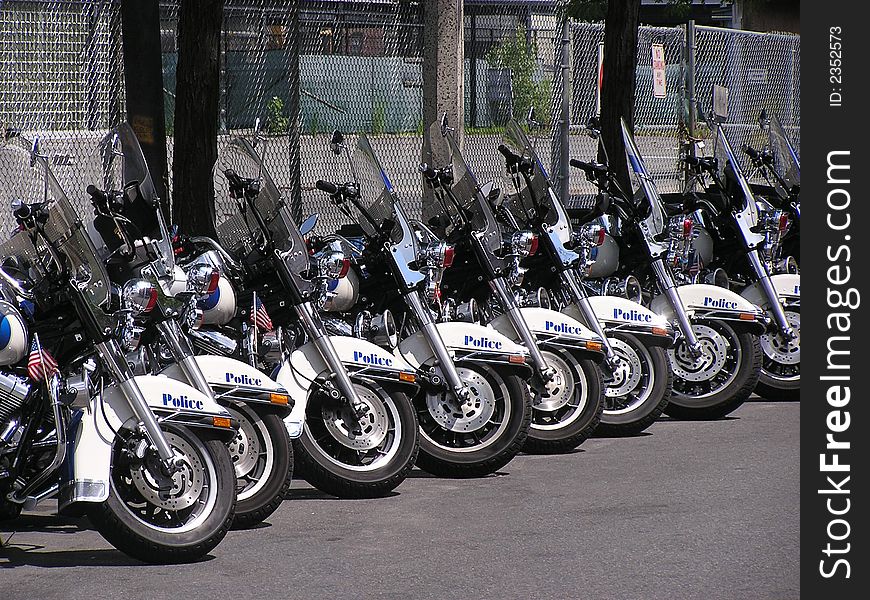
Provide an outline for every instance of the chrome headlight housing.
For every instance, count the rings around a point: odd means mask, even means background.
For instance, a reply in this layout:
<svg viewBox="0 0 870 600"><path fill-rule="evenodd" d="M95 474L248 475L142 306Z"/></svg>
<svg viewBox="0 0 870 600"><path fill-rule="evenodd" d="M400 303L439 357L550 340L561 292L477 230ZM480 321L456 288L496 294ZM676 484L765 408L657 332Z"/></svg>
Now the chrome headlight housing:
<svg viewBox="0 0 870 600"><path fill-rule="evenodd" d="M132 279L125 283L121 292L121 296L123 308L130 311L134 315L146 314L153 310L157 303L158 297L158 291L155 285L148 281L143 279Z"/></svg>

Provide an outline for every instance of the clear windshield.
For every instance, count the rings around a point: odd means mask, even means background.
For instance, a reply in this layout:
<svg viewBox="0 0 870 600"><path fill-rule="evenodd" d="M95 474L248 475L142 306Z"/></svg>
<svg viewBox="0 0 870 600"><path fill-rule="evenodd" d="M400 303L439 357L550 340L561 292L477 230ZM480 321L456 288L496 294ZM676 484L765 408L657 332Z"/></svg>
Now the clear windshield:
<svg viewBox="0 0 870 600"><path fill-rule="evenodd" d="M94 307L102 307L109 297L109 279L84 226L50 168L47 157L29 152L31 145L21 137L13 143L0 146L0 161L4 166L5 175L0 183L0 205L10 206L12 202L17 200L26 204L45 203L46 218L42 226L48 242L68 273ZM54 270L52 255L44 239L38 238L35 246L27 232L19 231L0 246L0 256L17 256L27 262L35 281L39 281Z"/></svg>
<svg viewBox="0 0 870 600"><path fill-rule="evenodd" d="M255 208L265 222L276 248L283 252L284 260L292 272L301 273L309 269L309 259L306 245L278 189L257 152L247 140L233 135L219 154L213 172L216 200L218 211L216 217L216 228L221 244L232 253L245 253L257 246L256 242L263 234L256 218L247 207L242 210L230 194L230 186L226 174L226 170L232 170L241 178L258 180L260 184L259 194L254 202Z"/></svg>
<svg viewBox="0 0 870 600"><path fill-rule="evenodd" d="M146 232L156 240L165 265L171 270L175 263L172 243L161 212L151 207L159 205L160 200L158 196L140 144L131 126L127 123L123 123L114 129L110 130L100 143L100 150L102 159L104 179L103 185L106 190L120 190L134 183L138 183L139 190L144 200L143 209L154 213L158 226L155 231Z"/></svg>
<svg viewBox="0 0 870 600"><path fill-rule="evenodd" d="M775 167L777 171L783 178L789 186L800 186L800 159L791 143L790 139L778 118L775 115L770 118L769 138L771 151L774 155Z"/></svg>
<svg viewBox="0 0 870 600"><path fill-rule="evenodd" d="M745 211L752 225L758 222L758 211L755 198L750 185L729 141L724 127L719 123L711 124L711 130L715 132L716 137L715 144L715 152L722 181L735 181L739 189L739 193L742 197L737 200L742 203L738 207L741 213Z"/></svg>
<svg viewBox="0 0 870 600"><path fill-rule="evenodd" d="M648 231L651 236L659 236L664 230L666 219L662 199L637 147L635 140L623 119L621 125L627 160L634 198L645 197L649 203L650 212L644 219Z"/></svg>
<svg viewBox="0 0 870 600"><path fill-rule="evenodd" d="M361 204L367 214L360 219L360 224L368 236L378 236L387 221L393 221L390 238L393 243L400 243L406 236L413 240L407 218L397 200L396 193L391 182L368 139L364 134L360 134L357 139L356 147L352 155L353 168L358 181Z"/></svg>

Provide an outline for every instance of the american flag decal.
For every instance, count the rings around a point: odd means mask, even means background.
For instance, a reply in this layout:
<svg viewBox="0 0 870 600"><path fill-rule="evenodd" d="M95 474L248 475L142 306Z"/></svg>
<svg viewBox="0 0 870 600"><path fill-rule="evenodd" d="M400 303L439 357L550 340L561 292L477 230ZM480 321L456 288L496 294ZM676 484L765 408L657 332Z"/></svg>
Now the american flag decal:
<svg viewBox="0 0 870 600"><path fill-rule="evenodd" d="M267 332L272 331L274 327L270 317L262 301L255 295L253 302L251 316L251 322L256 325L257 328Z"/></svg>
<svg viewBox="0 0 870 600"><path fill-rule="evenodd" d="M41 347L36 336L34 336L30 353L28 357L27 371L30 378L35 381L40 381L51 376L58 371L58 367L57 363L50 353Z"/></svg>

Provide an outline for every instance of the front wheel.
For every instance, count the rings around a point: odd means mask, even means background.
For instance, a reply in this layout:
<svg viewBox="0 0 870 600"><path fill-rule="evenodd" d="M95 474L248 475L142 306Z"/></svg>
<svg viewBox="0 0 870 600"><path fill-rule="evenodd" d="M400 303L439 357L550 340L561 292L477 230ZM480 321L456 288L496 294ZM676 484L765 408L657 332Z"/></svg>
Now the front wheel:
<svg viewBox="0 0 870 600"><path fill-rule="evenodd" d="M760 342L764 357L759 382L756 388L756 393L769 400L800 400L800 315L799 308L790 308L785 310L787 320L797 334L795 338L787 342L776 333L771 333L761 336Z"/></svg>
<svg viewBox="0 0 870 600"><path fill-rule="evenodd" d="M531 417L531 400L526 382L512 369L499 369L488 364L467 362L456 365L459 376L470 390L470 398L461 407L452 393L442 389L423 391L417 396L417 408L420 427L420 453L417 463L420 468L435 475L450 477L478 477L492 473L503 467L520 451L528 434Z"/></svg>
<svg viewBox="0 0 870 600"><path fill-rule="evenodd" d="M692 357L683 337L679 339L674 347L668 351L674 374L673 392L669 403L665 410L666 414L678 419L718 419L736 410L751 394L758 382L762 364L762 353L758 336L747 332L738 332L722 320L691 324L701 346L700 356Z"/></svg>
<svg viewBox="0 0 870 600"><path fill-rule="evenodd" d="M604 405L603 388L601 374L593 360L581 358L571 351L560 348L541 349L547 365L554 370L554 378L532 391L532 424L523 450L533 453L562 453L570 451L584 442L599 426Z"/></svg>
<svg viewBox="0 0 870 600"><path fill-rule="evenodd" d="M240 404L225 407L240 422L239 431L228 446L236 477L237 501L233 528L249 528L265 520L280 506L290 489L293 471L293 454L290 438L282 420L274 413L260 414L249 405Z"/></svg>
<svg viewBox="0 0 870 600"><path fill-rule="evenodd" d="M313 393L306 407L305 425L301 436L294 441L298 472L311 484L320 490L341 498L368 498L384 496L404 481L414 464L419 448L416 417L410 400L406 394L397 387L386 388L371 381L359 380L353 384L358 397L367 407L367 413L357 419L346 401L332 399L320 391Z"/></svg>
<svg viewBox="0 0 870 600"><path fill-rule="evenodd" d="M226 534L232 522L236 498L234 470L226 447L220 440L201 438L189 429L168 424L165 428L165 437L176 454L181 457L181 468L169 478L162 475L159 460L151 450L144 459L138 459L131 450L136 444L118 438L114 447L108 500L88 507L88 516L101 535L122 552L148 563L182 563L199 559L216 547Z"/></svg>
<svg viewBox="0 0 870 600"><path fill-rule="evenodd" d="M646 346L641 339L633 335L619 332L613 332L607 336L619 361L619 365L614 374L614 379L608 386L605 392L605 404L598 433L613 436L624 436L635 435L646 429L662 414L669 402L673 385L673 379L666 349L659 346Z"/></svg>

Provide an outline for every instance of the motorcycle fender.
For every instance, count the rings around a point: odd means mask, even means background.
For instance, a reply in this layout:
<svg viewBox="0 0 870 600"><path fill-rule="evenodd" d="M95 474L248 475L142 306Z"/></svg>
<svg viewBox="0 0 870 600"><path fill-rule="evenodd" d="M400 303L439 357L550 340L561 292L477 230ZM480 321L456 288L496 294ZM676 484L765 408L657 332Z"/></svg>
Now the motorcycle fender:
<svg viewBox="0 0 870 600"><path fill-rule="evenodd" d="M536 307L523 307L520 311L527 324L541 344L551 343L581 349L586 346L586 342L601 343L601 338L594 332L573 316L548 309ZM488 325L514 341L520 342L520 338L507 315L503 314L491 321Z"/></svg>
<svg viewBox="0 0 870 600"><path fill-rule="evenodd" d="M302 433L308 396L312 382L329 374L330 369L313 342L309 342L293 352L288 360L281 367L275 377L276 382L285 387L295 402L291 413L283 420L291 438L298 438ZM401 356L365 340L346 336L328 336L340 359L352 375L386 376L398 383L402 383L399 373L413 373L416 369Z"/></svg>
<svg viewBox="0 0 870 600"><path fill-rule="evenodd" d="M112 451L116 432L126 423L137 420L121 389L114 385L104 389L102 396L94 396L71 422L67 460L64 470L65 476L59 491L59 510L77 502L103 502L108 498ZM159 417L172 415L165 421L189 426L206 425L212 427L212 418L216 416L230 418L230 414L204 394L183 383L167 377L147 375L134 378L152 411Z"/></svg>
<svg viewBox="0 0 870 600"><path fill-rule="evenodd" d="M687 313L690 318L709 318L742 323L750 328L763 330L766 326L766 318L763 311L759 307L732 291L722 287L706 284L690 284L677 287L676 291ZM650 307L654 312L665 317L669 320L675 320L674 312L669 303L666 295L662 294L652 299ZM752 315L751 320L741 315Z"/></svg>
<svg viewBox="0 0 870 600"><path fill-rule="evenodd" d="M628 299L616 296L590 296L588 300L593 311L605 332L620 331L642 337L654 345L660 345L669 346L673 344L674 334L673 328L666 318L640 304ZM582 312L576 304L569 304L563 312L579 320L583 320Z"/></svg>
<svg viewBox="0 0 870 600"><path fill-rule="evenodd" d="M792 304L800 302L800 274L777 274L770 277L772 283L778 297ZM764 308L768 308L768 301L760 282L756 282L743 290L741 294L746 300Z"/></svg>
<svg viewBox="0 0 870 600"><path fill-rule="evenodd" d="M253 404L267 405L282 411L290 411L296 398L290 396L285 388L260 371L248 364L233 358L216 355L198 355L195 359L207 381L213 389L218 401L230 400ZM180 366L175 362L161 373L176 380L186 382L186 378ZM288 404L273 403L271 393L289 397Z"/></svg>
<svg viewBox="0 0 870 600"><path fill-rule="evenodd" d="M473 323L459 322L442 322L435 325L450 354L455 358L470 355L481 360L514 364L521 367L522 363L513 363L509 360L511 356L521 356L526 360L529 354L525 347L513 341L507 336L492 328ZM435 355L422 332L418 332L400 341L397 352L417 369L433 362Z"/></svg>

